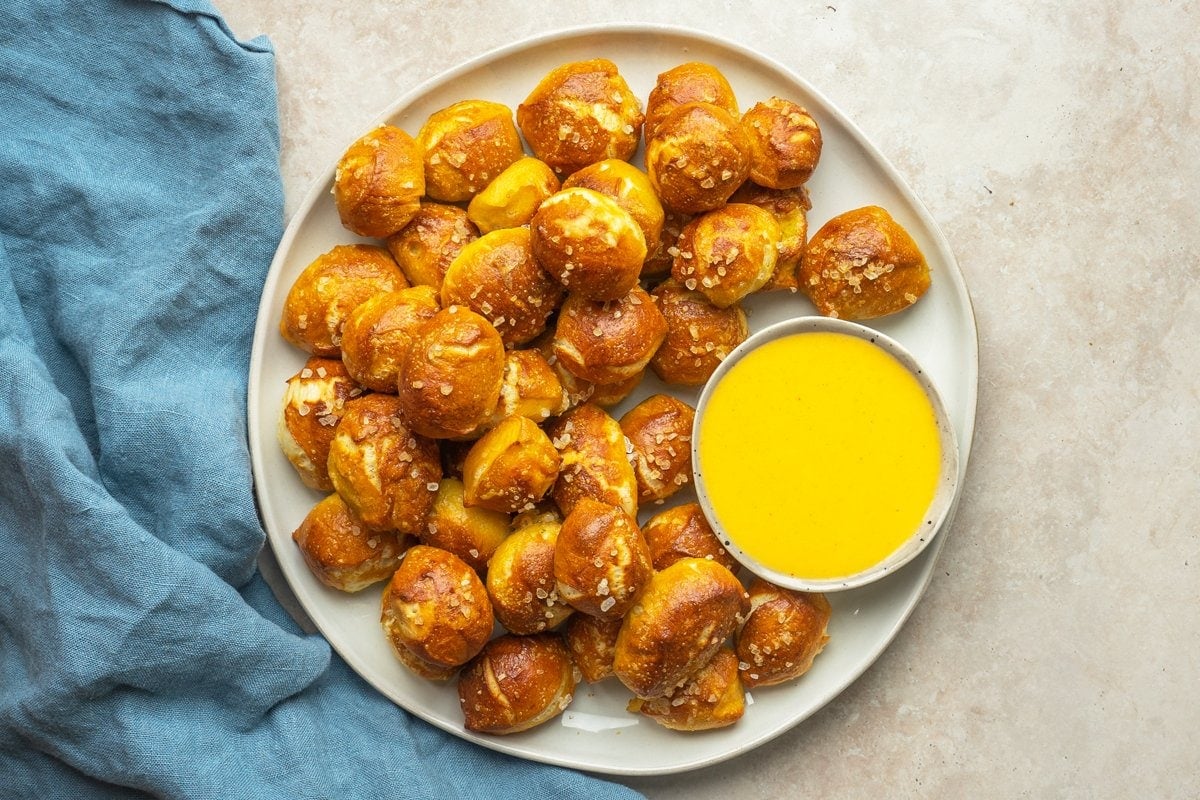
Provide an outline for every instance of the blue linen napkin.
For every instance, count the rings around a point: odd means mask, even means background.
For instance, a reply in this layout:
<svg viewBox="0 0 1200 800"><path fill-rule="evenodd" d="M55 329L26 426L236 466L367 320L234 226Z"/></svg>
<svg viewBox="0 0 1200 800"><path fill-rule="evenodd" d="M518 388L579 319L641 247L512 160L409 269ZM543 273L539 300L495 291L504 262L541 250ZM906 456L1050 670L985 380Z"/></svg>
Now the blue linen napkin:
<svg viewBox="0 0 1200 800"><path fill-rule="evenodd" d="M254 571L264 537L253 506L244 419L247 361L259 291L283 225L272 51L264 38L239 44L207 2L11 0L0 6L0 797L374 798L463 797L513 798L634 797L631 791L572 771L521 761L471 745L413 718L368 687L317 637L303 636Z"/></svg>

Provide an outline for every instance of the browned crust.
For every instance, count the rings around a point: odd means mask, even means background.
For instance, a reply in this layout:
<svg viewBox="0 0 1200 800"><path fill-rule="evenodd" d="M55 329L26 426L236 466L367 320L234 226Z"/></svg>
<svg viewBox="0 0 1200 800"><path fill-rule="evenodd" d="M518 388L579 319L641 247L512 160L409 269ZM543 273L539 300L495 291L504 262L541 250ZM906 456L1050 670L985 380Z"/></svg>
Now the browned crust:
<svg viewBox="0 0 1200 800"><path fill-rule="evenodd" d="M639 286L618 300L605 302L591 301L577 295L569 295L561 309L555 329L553 351L558 361L571 373L588 382L599 384L621 383L629 380L645 369L667 334L667 322L649 295Z"/></svg>
<svg viewBox="0 0 1200 800"><path fill-rule="evenodd" d="M359 236L384 238L403 228L414 217L426 188L422 149L419 143L403 130L392 125L381 125L358 139L347 149L339 161L335 171L334 200L343 226Z"/></svg>
<svg viewBox="0 0 1200 800"><path fill-rule="evenodd" d="M907 231L879 206L868 206L842 213L825 223L809 242L799 273L801 290L807 294L822 315L848 319L870 319L901 311L916 302L930 287L930 271L925 258Z"/></svg>
<svg viewBox="0 0 1200 800"><path fill-rule="evenodd" d="M527 730L556 717L571 703L575 686L574 670L569 655L560 637L552 634L516 636L510 634L494 638L460 675L458 691L466 729L474 731L495 734L509 734Z"/></svg>
<svg viewBox="0 0 1200 800"><path fill-rule="evenodd" d="M280 332L284 339L306 352L327 357L340 357L343 327L351 312L360 304L375 294L406 288L408 284L403 274L386 250L377 246L361 245L339 245L319 256L304 269L291 286L285 298L280 324Z"/></svg>
<svg viewBox="0 0 1200 800"><path fill-rule="evenodd" d="M621 427L634 449L634 467L642 500L657 501L665 500L690 483L692 470L690 441L695 414L695 410L679 399L665 394L655 394L647 398L626 413L620 420Z"/></svg>
<svg viewBox="0 0 1200 800"><path fill-rule="evenodd" d="M462 306L451 306L438 312L419 331L402 369L398 385L402 417L413 430L432 438L452 438L469 436L490 417L497 405L504 371L505 351L502 338L488 320Z"/></svg>
<svg viewBox="0 0 1200 800"><path fill-rule="evenodd" d="M330 476L335 488L355 514L369 527L381 530L391 528L416 535L422 532L441 477L441 463L436 443L410 430L399 417L399 401L394 395L370 394L348 401L344 415L336 428L328 463Z"/></svg>
<svg viewBox="0 0 1200 800"><path fill-rule="evenodd" d="M417 545L409 549L385 590L382 600L381 618L394 647L403 648L422 660L441 667L454 667L466 663L480 651L492 633L494 622L492 607L483 583L469 565L447 551L424 545Z"/></svg>
<svg viewBox="0 0 1200 800"><path fill-rule="evenodd" d="M808 671L817 655L822 651L829 639L827 628L831 615L831 606L823 594L805 593L778 587L757 577L749 587L751 612L736 638L736 650L744 683L748 687L773 685L794 679Z"/></svg>
<svg viewBox="0 0 1200 800"><path fill-rule="evenodd" d="M552 422L546 431L563 459L559 477L552 491L552 497L564 515L569 514L576 504L586 498L618 506L631 516L637 514L637 483L623 434L617 421L596 405L585 402Z"/></svg>
<svg viewBox="0 0 1200 800"><path fill-rule="evenodd" d="M703 559L683 559L654 574L638 599L626 616L616 644L614 672L624 685L640 698L660 697L670 693L705 664L745 617L749 607L742 585L731 572L714 561Z"/></svg>
<svg viewBox="0 0 1200 800"><path fill-rule="evenodd" d="M684 558L698 558L714 560L736 574L740 565L721 544L698 503L690 502L664 510L647 521L642 530L650 550L654 569L661 570Z"/></svg>
<svg viewBox="0 0 1200 800"><path fill-rule="evenodd" d="M689 290L675 280L668 280L656 287L651 294L667 324L667 334L650 362L650 367L665 383L697 387L706 382L719 365L749 334L748 323L745 313L738 303L720 310L698 292Z"/></svg>
<svg viewBox="0 0 1200 800"><path fill-rule="evenodd" d="M563 521L554 554L554 571L559 597L577 610L593 616L609 619L619 618L628 610L650 577L652 570L648 549L634 518L618 507L584 497L580 499Z"/></svg>
<svg viewBox="0 0 1200 800"><path fill-rule="evenodd" d="M518 108L516 115L518 126L534 153L560 174L568 174L584 166L609 158L629 159L637 149L644 118L638 100L619 73L615 64L607 59L593 59L560 65L547 74ZM615 124L595 115L594 106L604 109L604 117L614 120Z"/></svg>

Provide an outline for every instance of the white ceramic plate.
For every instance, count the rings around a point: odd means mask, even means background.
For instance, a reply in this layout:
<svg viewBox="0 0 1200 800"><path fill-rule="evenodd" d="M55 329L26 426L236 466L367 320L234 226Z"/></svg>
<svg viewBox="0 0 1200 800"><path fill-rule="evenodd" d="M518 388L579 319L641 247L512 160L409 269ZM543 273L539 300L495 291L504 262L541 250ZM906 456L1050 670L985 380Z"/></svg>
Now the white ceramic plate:
<svg viewBox="0 0 1200 800"><path fill-rule="evenodd" d="M316 625L351 667L394 702L435 725L484 746L534 760L612 774L637 775L678 772L716 763L753 749L806 719L856 679L888 645L925 591L947 530L919 557L893 575L870 586L832 594L831 641L808 674L789 684L756 690L743 718L732 727L696 735L672 732L623 711L629 695L615 680L579 688L574 702L561 719L510 737L479 736L463 730L455 686L429 683L409 673L393 657L378 624L380 586L349 596L324 587L311 575L289 536L320 496L303 486L275 442L275 428L286 380L298 371L306 358L280 338L277 326L287 289L307 263L336 244L357 241L339 222L331 197L332 164L289 224L265 282L250 365L248 408L249 435L257 497L268 538L291 588ZM774 94L805 104L822 127L824 143L820 164L811 182L810 232L837 213L868 204L882 205L913 234L932 267L932 288L912 309L871 324L908 347L933 378L950 411L960 445L960 479L966 467L973 428L977 382L977 343L974 319L964 281L947 244L927 212L891 166L839 110L789 69L749 50L705 35L669 27L628 26L581 29L544 36L500 49L442 75L406 94L380 118L415 133L429 114L460 99L479 98L503 102L515 109L545 73L563 62L596 57L610 58L643 102L661 71L695 59L716 65L729 78L743 109ZM813 309L799 295L775 294L752 298L747 305L752 330ZM651 376L615 415L662 386ZM678 393L694 406L698 392Z"/></svg>

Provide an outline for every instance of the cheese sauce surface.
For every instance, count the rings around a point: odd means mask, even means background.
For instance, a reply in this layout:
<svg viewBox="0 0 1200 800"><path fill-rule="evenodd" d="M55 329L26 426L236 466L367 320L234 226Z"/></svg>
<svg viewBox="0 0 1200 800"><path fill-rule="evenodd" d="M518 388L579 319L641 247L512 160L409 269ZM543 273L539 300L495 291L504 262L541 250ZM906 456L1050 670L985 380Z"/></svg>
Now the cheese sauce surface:
<svg viewBox="0 0 1200 800"><path fill-rule="evenodd" d="M841 333L807 332L772 340L745 355L712 387L698 431L697 456L706 494L718 521L735 545L762 565L801 579L820 580L849 576L879 563L906 541L922 523L935 494L942 457L934 409L915 376L894 357L869 341Z"/></svg>

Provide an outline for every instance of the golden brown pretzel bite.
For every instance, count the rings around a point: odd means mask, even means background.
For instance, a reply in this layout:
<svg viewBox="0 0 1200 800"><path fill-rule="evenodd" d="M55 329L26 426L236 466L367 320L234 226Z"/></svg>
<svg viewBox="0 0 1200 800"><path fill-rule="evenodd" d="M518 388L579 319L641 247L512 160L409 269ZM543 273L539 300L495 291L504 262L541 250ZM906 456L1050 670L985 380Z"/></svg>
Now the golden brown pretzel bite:
<svg viewBox="0 0 1200 800"><path fill-rule="evenodd" d="M543 201L530 223L531 244L534 257L544 270L568 290L593 300L610 300L624 296L636 285L646 254L646 240L636 219L613 198L586 187L575 187L562 190Z"/></svg>
<svg viewBox="0 0 1200 800"><path fill-rule="evenodd" d="M750 176L757 184L776 189L786 189L801 186L810 178L819 160L822 144L819 126L802 106L784 98L772 97L751 107L741 119L750 144Z"/></svg>
<svg viewBox="0 0 1200 800"><path fill-rule="evenodd" d="M737 119L726 110L708 103L688 103L675 108L658 126L655 137L648 142L646 150L647 173L664 207L680 213L697 214L720 207L749 176L748 140Z"/></svg>
<svg viewBox="0 0 1200 800"><path fill-rule="evenodd" d="M338 494L331 494L312 508L292 536L310 570L324 584L344 592L357 592L373 584L390 578L396 569L404 552L414 542L411 538L394 530L380 531L368 529L354 515Z"/></svg>
<svg viewBox="0 0 1200 800"><path fill-rule="evenodd" d="M528 224L542 202L561 188L559 179L548 165L534 157L524 157L515 162L494 178L490 184L472 198L466 212L471 220L484 234L499 229L519 227Z"/></svg>
<svg viewBox="0 0 1200 800"><path fill-rule="evenodd" d="M423 153L420 144L400 128L389 125L381 125L355 141L344 153L336 167L333 192L336 207L343 226L359 236L384 238L403 228L413 217L425 192Z"/></svg>
<svg viewBox="0 0 1200 800"><path fill-rule="evenodd" d="M285 299L280 322L280 334L290 343L312 354L330 357L340 357L343 327L351 312L360 304L375 294L405 288L408 284L403 274L385 249L369 245L338 245L317 258L304 269L289 289Z"/></svg>
<svg viewBox="0 0 1200 800"><path fill-rule="evenodd" d="M726 308L764 286L775 273L781 231L772 213L754 205L731 203L693 219L682 231L671 275L688 289L699 291L719 308Z"/></svg>
<svg viewBox="0 0 1200 800"><path fill-rule="evenodd" d="M659 724L672 730L689 731L707 730L731 725L743 716L745 708L745 695L739 676L737 656L727 647L721 647L711 660L671 695L646 699L636 698L629 703L628 710L649 717Z"/></svg>
<svg viewBox="0 0 1200 800"><path fill-rule="evenodd" d="M748 323L744 312L738 303L720 310L698 292L689 290L675 280L667 280L654 289L651 295L667 323L667 334L650 362L650 367L665 383L697 387L707 381L721 361L748 336Z"/></svg>
<svg viewBox="0 0 1200 800"><path fill-rule="evenodd" d="M505 635L492 640L461 674L457 688L467 730L496 734L510 734L530 729L559 715L571 702L576 682L570 658L559 636L548 634L530 636Z"/></svg>
<svg viewBox="0 0 1200 800"><path fill-rule="evenodd" d="M690 442L695 412L689 405L670 395L656 394L647 398L626 413L620 420L620 426L633 447L633 464L639 487L640 501L663 501L691 482L692 463Z"/></svg>
<svg viewBox="0 0 1200 800"><path fill-rule="evenodd" d="M488 423L488 428L511 416L525 416L539 424L552 416L563 413L568 407L568 397L555 369L547 361L540 350L529 349L509 350L506 355L505 366L499 402Z"/></svg>
<svg viewBox="0 0 1200 800"><path fill-rule="evenodd" d="M400 368L420 327L436 313L440 307L435 291L429 286L415 286L393 292L381 293L373 296L354 309L345 323L342 341L342 361L353 379L364 387L375 391L396 394Z"/></svg>
<svg viewBox="0 0 1200 800"><path fill-rule="evenodd" d="M638 147L644 117L638 100L619 73L615 64L605 58L562 64L543 78L517 110L517 123L534 153L560 174L569 174L580 168L607 158L629 159Z"/></svg>
<svg viewBox="0 0 1200 800"><path fill-rule="evenodd" d="M446 680L480 651L493 631L494 623L492 608L483 583L471 567L448 551L424 545L416 545L408 550L384 592L381 604L381 622L396 657L417 674L433 680Z"/></svg>
<svg viewBox="0 0 1200 800"><path fill-rule="evenodd" d="M431 438L455 438L471 436L490 416L497 406L504 371L505 351L501 336L486 319L464 307L453 305L439 311L420 329L402 368L398 382L401 416L414 431Z"/></svg>
<svg viewBox="0 0 1200 800"><path fill-rule="evenodd" d="M282 450L305 484L311 488L327 492L333 489L327 466L329 450L337 423L341 419L346 402L363 392L350 377L341 360L311 357L299 372L288 380L277 428L277 436Z"/></svg>
<svg viewBox="0 0 1200 800"><path fill-rule="evenodd" d="M427 196L435 200L453 202L468 201L505 169L524 155L520 138L513 121L512 111L502 104L484 100L472 99L458 102L431 114L418 133L417 141L424 151L424 171Z"/></svg>
<svg viewBox="0 0 1200 800"><path fill-rule="evenodd" d="M740 567L738 563L721 544L698 503L690 502L667 509L655 515L641 528L651 553L654 569L661 570L683 558L700 558L713 560L736 574Z"/></svg>
<svg viewBox="0 0 1200 800"><path fill-rule="evenodd" d="M344 414L336 429L328 460L329 474L335 488L355 514L372 529L393 529L416 535L422 532L441 476L441 465L436 443L414 433L400 420L398 400L395 396L371 393L347 402Z"/></svg>
<svg viewBox="0 0 1200 800"><path fill-rule="evenodd" d="M509 533L509 517L505 514L478 507L468 507L464 501L464 486L461 480L454 478L442 478L424 529L419 536L421 543L443 549L453 553L478 572L482 573L496 549Z"/></svg>
<svg viewBox="0 0 1200 800"><path fill-rule="evenodd" d="M654 87L649 94L646 107L644 130L647 142L654 138L659 124L676 108L686 103L701 102L716 105L736 117L740 111L734 92L726 77L714 66L700 62L687 62L659 74Z"/></svg>
<svg viewBox="0 0 1200 800"><path fill-rule="evenodd" d="M796 678L808 671L817 655L822 651L829 639L827 628L832 609L823 594L805 593L778 587L758 577L750 585L750 613L736 638L736 648L744 683L748 687L773 685Z"/></svg>
<svg viewBox="0 0 1200 800"><path fill-rule="evenodd" d="M509 631L516 634L531 634L553 629L573 614L574 610L559 597L554 576L554 553L560 527L558 522L544 522L525 526L516 530L502 542L490 559L486 579L486 585L497 620Z"/></svg>
<svg viewBox="0 0 1200 800"><path fill-rule="evenodd" d="M529 228L518 227L493 231L467 245L452 262L445 275L440 297L444 306L456 304L469 308L490 321L507 346L521 345L536 337L545 330L547 320L556 309L563 295L562 287L542 270L532 255Z"/></svg>
<svg viewBox="0 0 1200 800"><path fill-rule="evenodd" d="M532 508L542 499L555 483L561 466L561 457L545 432L533 421L523 416L513 416L504 420L481 437L468 452L464 465L465 501L468 506L478 506L505 513L515 513Z"/></svg>
<svg viewBox="0 0 1200 800"><path fill-rule="evenodd" d="M583 497L619 506L632 517L637 513L637 482L630 460L631 449L617 421L595 404L585 402L550 423L547 432L562 458L560 473L552 492L553 498L564 514L568 514Z"/></svg>
<svg viewBox="0 0 1200 800"><path fill-rule="evenodd" d="M626 616L617 640L614 661L614 672L626 687L640 698L652 698L670 694L709 661L725 640L744 619L749 607L743 586L729 570L712 560L686 558L656 572Z"/></svg>
<svg viewBox="0 0 1200 800"><path fill-rule="evenodd" d="M652 571L648 548L634 518L618 507L582 497L563 521L554 552L554 572L559 597L578 611L606 619L615 619L624 615L649 579Z"/></svg>
<svg viewBox="0 0 1200 800"><path fill-rule="evenodd" d="M446 271L461 249L479 237L479 231L463 210L455 206L429 202L422 202L419 210L404 228L388 237L385 244L411 284L430 286L439 291Z"/></svg>
<svg viewBox="0 0 1200 800"><path fill-rule="evenodd" d="M590 301L576 294L569 295L561 308L555 328L553 351L557 361L573 374L589 382L600 384L623 383L635 377L644 370L666 335L668 323L647 293L639 287L635 288L619 300L606 302Z"/></svg>
<svg viewBox="0 0 1200 800"><path fill-rule="evenodd" d="M807 244L807 211L812 207L807 190L803 186L790 189L769 189L749 181L740 187L730 199L730 203L745 203L757 206L771 213L780 227L780 240L777 246L778 255L774 274L762 288L766 291L785 290L796 292L799 288L798 270Z"/></svg>
<svg viewBox="0 0 1200 800"><path fill-rule="evenodd" d="M877 206L869 206L840 214L825 223L808 244L799 273L801 290L807 294L822 315L848 319L871 319L899 311L913 305L930 287L930 271L925 258L907 231L885 210Z"/></svg>
<svg viewBox="0 0 1200 800"><path fill-rule="evenodd" d="M641 228L647 248L659 239L664 220L664 210L646 174L628 162L618 159L607 159L577 170L561 184L563 189L578 187L588 188L610 197L629 213Z"/></svg>
<svg viewBox="0 0 1200 800"><path fill-rule="evenodd" d="M575 614L568 622L564 631L564 639L575 663L579 668L584 679L589 683L596 683L613 674L612 668L616 639L622 623L621 619L603 619L586 614Z"/></svg>

